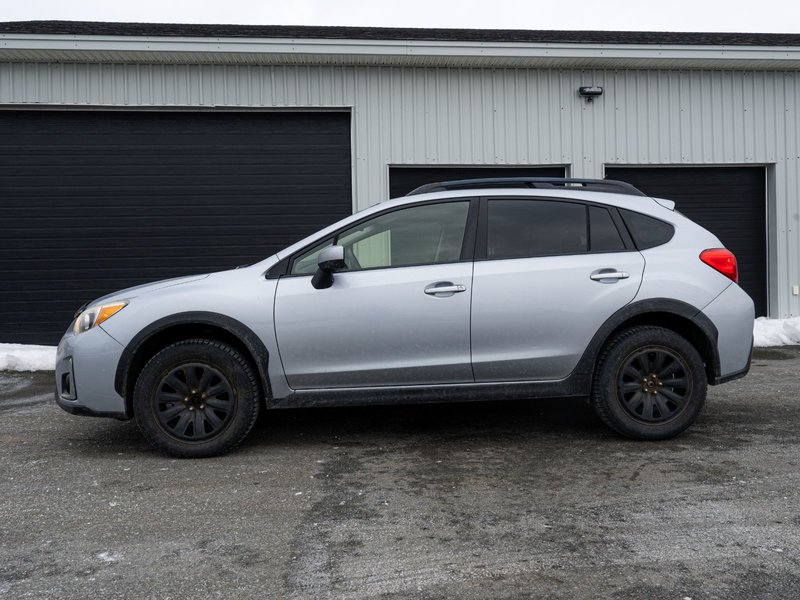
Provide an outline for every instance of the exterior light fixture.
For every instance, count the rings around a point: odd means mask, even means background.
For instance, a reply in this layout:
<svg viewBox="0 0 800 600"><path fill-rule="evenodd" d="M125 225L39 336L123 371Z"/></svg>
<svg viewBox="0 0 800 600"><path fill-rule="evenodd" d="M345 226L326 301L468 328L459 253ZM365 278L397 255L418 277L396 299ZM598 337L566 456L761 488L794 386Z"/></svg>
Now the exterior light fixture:
<svg viewBox="0 0 800 600"><path fill-rule="evenodd" d="M603 95L603 88L599 86L583 86L578 89L579 95L584 98L589 102L592 102L594 98Z"/></svg>

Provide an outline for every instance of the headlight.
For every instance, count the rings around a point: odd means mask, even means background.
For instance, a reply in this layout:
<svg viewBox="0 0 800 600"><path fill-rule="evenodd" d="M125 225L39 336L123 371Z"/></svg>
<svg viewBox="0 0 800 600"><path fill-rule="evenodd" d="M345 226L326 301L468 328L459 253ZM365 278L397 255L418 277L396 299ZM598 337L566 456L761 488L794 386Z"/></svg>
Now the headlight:
<svg viewBox="0 0 800 600"><path fill-rule="evenodd" d="M76 318L73 325L73 330L75 334L82 333L103 322L127 306L128 301L120 301L112 303L90 307L82 311Z"/></svg>

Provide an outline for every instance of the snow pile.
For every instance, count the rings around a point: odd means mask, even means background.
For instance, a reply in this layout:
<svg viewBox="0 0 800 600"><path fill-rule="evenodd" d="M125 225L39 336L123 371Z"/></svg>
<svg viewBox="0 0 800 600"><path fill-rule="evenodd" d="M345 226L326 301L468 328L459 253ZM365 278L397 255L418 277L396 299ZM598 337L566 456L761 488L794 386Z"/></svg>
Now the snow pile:
<svg viewBox="0 0 800 600"><path fill-rule="evenodd" d="M55 367L56 347L52 346L29 345L6 343L0 343L0 371L53 371Z"/></svg>
<svg viewBox="0 0 800 600"><path fill-rule="evenodd" d="M765 317L760 317L755 320L754 327L754 346L759 347L764 347L790 345L800 344L800 317L784 319L769 319Z"/></svg>

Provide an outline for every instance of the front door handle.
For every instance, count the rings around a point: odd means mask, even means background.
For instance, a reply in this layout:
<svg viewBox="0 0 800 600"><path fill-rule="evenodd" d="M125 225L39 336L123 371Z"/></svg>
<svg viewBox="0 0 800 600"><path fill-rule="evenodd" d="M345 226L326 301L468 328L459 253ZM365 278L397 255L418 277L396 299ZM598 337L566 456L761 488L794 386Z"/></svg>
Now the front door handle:
<svg viewBox="0 0 800 600"><path fill-rule="evenodd" d="M446 297L458 293L466 291L466 286L458 284L454 284L451 282L439 282L428 286L424 290L425 294L441 297Z"/></svg>
<svg viewBox="0 0 800 600"><path fill-rule="evenodd" d="M629 273L622 271L618 271L614 269L601 269L594 272L590 275L590 279L595 281L614 280L626 279L630 277Z"/></svg>

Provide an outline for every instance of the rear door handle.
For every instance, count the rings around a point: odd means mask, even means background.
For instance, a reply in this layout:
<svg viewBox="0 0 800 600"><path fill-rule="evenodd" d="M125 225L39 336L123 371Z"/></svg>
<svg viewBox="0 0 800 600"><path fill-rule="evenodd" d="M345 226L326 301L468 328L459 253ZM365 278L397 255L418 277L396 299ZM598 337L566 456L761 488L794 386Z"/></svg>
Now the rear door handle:
<svg viewBox="0 0 800 600"><path fill-rule="evenodd" d="M630 277L628 272L613 270L615 269L601 269L594 272L590 275L590 279L595 281L612 280L626 279Z"/></svg>
<svg viewBox="0 0 800 600"><path fill-rule="evenodd" d="M439 282L429 286L424 289L425 294L437 296L446 294L449 295L466 291L466 286L449 282Z"/></svg>

